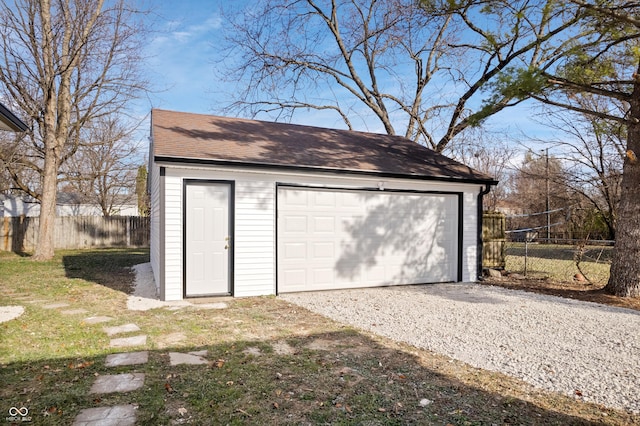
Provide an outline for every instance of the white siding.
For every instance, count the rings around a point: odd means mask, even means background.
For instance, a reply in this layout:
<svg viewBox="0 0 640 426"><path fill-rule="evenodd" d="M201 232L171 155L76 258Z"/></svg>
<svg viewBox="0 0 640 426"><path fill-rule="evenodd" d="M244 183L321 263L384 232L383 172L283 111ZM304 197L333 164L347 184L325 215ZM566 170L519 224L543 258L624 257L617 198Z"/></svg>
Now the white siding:
<svg viewBox="0 0 640 426"><path fill-rule="evenodd" d="M253 296L275 293L275 182L262 177L260 181L255 181L249 176L238 176L236 183L235 213L234 296Z"/></svg>
<svg viewBox="0 0 640 426"><path fill-rule="evenodd" d="M153 164L149 173L150 209L150 261L156 288L156 293L160 296L160 274L161 268L160 245L160 211L161 207L160 202L160 168L155 164Z"/></svg>
<svg viewBox="0 0 640 426"><path fill-rule="evenodd" d="M462 276L462 282L473 282L477 280L477 262L478 224L478 195L482 188L479 186L469 186L466 191L472 190L463 194L463 219L462 258L463 261Z"/></svg>
<svg viewBox="0 0 640 426"><path fill-rule="evenodd" d="M462 277L463 281L475 281L477 264L477 196L482 186L475 184L460 184L443 182L367 177L339 174L334 175L279 171L275 172L259 171L243 168L177 166L166 163L165 190L165 227L164 231L165 243L164 259L165 265L165 300L180 300L183 293L183 183L184 179L218 180L234 182L234 269L233 293L236 297L276 294L276 184L294 184L347 189L377 188L381 182L385 189L393 189L423 191L437 191L463 193ZM153 253L159 243L154 236L152 215L152 262L157 281L159 266L160 256ZM155 233L156 238L161 234Z"/></svg>
<svg viewBox="0 0 640 426"><path fill-rule="evenodd" d="M165 232L164 236L165 240L164 254L165 270L165 300L181 300L183 296L183 192L183 182L181 177L170 174L168 169L165 178L164 222Z"/></svg>

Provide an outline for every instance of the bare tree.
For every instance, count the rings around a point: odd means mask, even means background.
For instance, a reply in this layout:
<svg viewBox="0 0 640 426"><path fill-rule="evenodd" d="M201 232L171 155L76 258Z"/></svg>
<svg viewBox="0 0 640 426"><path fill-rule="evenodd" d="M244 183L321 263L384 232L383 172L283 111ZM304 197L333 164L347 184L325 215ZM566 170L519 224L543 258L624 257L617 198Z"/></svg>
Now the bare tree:
<svg viewBox="0 0 640 426"><path fill-rule="evenodd" d="M580 19L582 11L576 9L566 12L554 6L555 0L530 2L525 0L484 2L474 1L356 0L263 0L232 18L233 30L229 31L222 79L237 83L235 100L229 109L253 115L267 112L288 119L299 109L333 110L350 130L357 116L375 117L386 133L403 135L442 152L458 134L486 118L521 101L516 92L507 93L481 106L484 93L508 67L531 67L557 60L557 44L572 38L571 28Z"/></svg>
<svg viewBox="0 0 640 426"><path fill-rule="evenodd" d="M615 239L617 215L621 188L623 160L625 153L625 145L626 126L618 121L608 120L587 114L555 109L545 109L546 125L557 130L560 137L552 142L556 147L557 154L566 166L565 171L569 177L565 180L570 190L578 194L582 201L585 217L599 218L606 228L606 238ZM612 105L604 100L586 96L578 100L583 108L602 112L613 109Z"/></svg>
<svg viewBox="0 0 640 426"><path fill-rule="evenodd" d="M576 203L575 195L570 191L567 180L568 176L561 160L545 150L540 152L527 151L522 163L513 174L513 189L509 196L511 205L515 206L523 215L513 217L508 225L510 229L522 229L532 228L536 229L540 236L545 238L554 234L564 233L569 230L566 218L570 208Z"/></svg>
<svg viewBox="0 0 640 426"><path fill-rule="evenodd" d="M452 146L450 153L452 157L471 167L488 175L499 181L499 184L483 197L483 210L488 211L496 211L501 203L508 199L509 191L509 184L513 170L513 158L517 155L517 150L502 140L496 140L497 135L486 135L479 129L475 129L471 138L469 132L465 132L465 137ZM489 138L493 139L490 143L485 140Z"/></svg>
<svg viewBox="0 0 640 426"><path fill-rule="evenodd" d="M39 176L38 184L23 179L22 170L10 170L16 187L39 200L41 205L39 236L34 255L37 260L49 259L54 255L53 238L53 222L56 212L56 197L60 167L78 151L86 126L98 118L108 116L115 111L124 111L128 101L145 89L147 84L140 74L143 28L137 11L128 7L124 0L109 2L102 0L16 0L10 4L4 2L0 7L0 24L3 30L0 40L0 54L3 65L0 69L0 79L7 96L29 117L31 130L26 136L25 147L20 160L24 170L31 170Z"/></svg>
<svg viewBox="0 0 640 426"><path fill-rule="evenodd" d="M68 190L80 195L86 201L100 206L103 216L107 217L119 213L122 204L137 203L137 196L135 192L137 168L141 160L138 143L134 142L131 137L134 127L124 127L129 122L118 120L118 116L111 116L96 120L87 127L84 133L88 139L79 144L77 152L62 165L60 182L66 184Z"/></svg>

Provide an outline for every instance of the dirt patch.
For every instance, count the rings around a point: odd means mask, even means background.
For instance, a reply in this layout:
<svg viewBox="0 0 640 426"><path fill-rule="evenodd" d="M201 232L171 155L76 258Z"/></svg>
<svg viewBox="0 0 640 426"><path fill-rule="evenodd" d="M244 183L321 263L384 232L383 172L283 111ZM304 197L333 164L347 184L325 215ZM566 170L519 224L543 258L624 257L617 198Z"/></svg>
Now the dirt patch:
<svg viewBox="0 0 640 426"><path fill-rule="evenodd" d="M245 354L255 356L259 356L263 355L263 353L260 348L254 347L249 347L241 351Z"/></svg>
<svg viewBox="0 0 640 426"><path fill-rule="evenodd" d="M175 346L185 341L186 337L185 333L179 332L175 332L169 334L163 335L157 338L156 344L159 349Z"/></svg>
<svg viewBox="0 0 640 426"><path fill-rule="evenodd" d="M307 347L312 350L329 351L334 350L339 343L337 342L325 339L315 339L308 344Z"/></svg>
<svg viewBox="0 0 640 426"><path fill-rule="evenodd" d="M291 355L295 354L296 350L290 345L287 342L283 341L278 341L274 343L273 342L272 346L275 353L279 355Z"/></svg>
<svg viewBox="0 0 640 426"><path fill-rule="evenodd" d="M624 298L611 295L604 292L603 285L594 285L587 282L573 281L559 281L551 279L521 278L507 277L500 278L488 277L480 284L499 286L504 288L520 290L572 299L637 310L640 310L640 298Z"/></svg>
<svg viewBox="0 0 640 426"><path fill-rule="evenodd" d="M165 412L166 416L170 418L172 425L188 424L192 424L194 420L193 415L193 409L187 402L180 398L175 398L167 397L165 405Z"/></svg>

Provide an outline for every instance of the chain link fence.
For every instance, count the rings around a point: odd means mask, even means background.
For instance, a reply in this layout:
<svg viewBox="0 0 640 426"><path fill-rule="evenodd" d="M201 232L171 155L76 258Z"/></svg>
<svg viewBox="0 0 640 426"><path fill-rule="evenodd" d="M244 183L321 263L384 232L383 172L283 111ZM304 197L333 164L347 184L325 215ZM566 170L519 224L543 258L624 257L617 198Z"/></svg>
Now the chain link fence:
<svg viewBox="0 0 640 426"><path fill-rule="evenodd" d="M614 241L586 239L548 238L541 238L540 234L546 234L546 227L511 230L507 230L506 216L498 212L486 212L483 216L483 268L488 269L496 269L534 279L550 279L556 281L580 281L589 282L595 285L605 285L608 279Z"/></svg>
<svg viewBox="0 0 640 426"><path fill-rule="evenodd" d="M573 240L530 238L522 238L513 234L507 234L505 246L505 270L511 273L516 273L527 277L551 279L558 281L585 281L600 285L605 285L609 277L609 271L613 246L613 241L590 240Z"/></svg>

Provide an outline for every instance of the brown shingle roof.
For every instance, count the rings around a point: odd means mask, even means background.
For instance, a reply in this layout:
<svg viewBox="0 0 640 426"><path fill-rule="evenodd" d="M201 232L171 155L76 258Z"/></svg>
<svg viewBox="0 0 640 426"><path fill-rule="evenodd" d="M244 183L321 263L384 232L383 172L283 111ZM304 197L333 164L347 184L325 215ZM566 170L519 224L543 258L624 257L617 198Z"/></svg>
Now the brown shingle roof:
<svg viewBox="0 0 640 426"><path fill-rule="evenodd" d="M302 168L359 172L417 178L495 183L492 178L409 140L403 137L262 121L152 109L152 130L153 150L151 154L156 161L180 161Z"/></svg>

